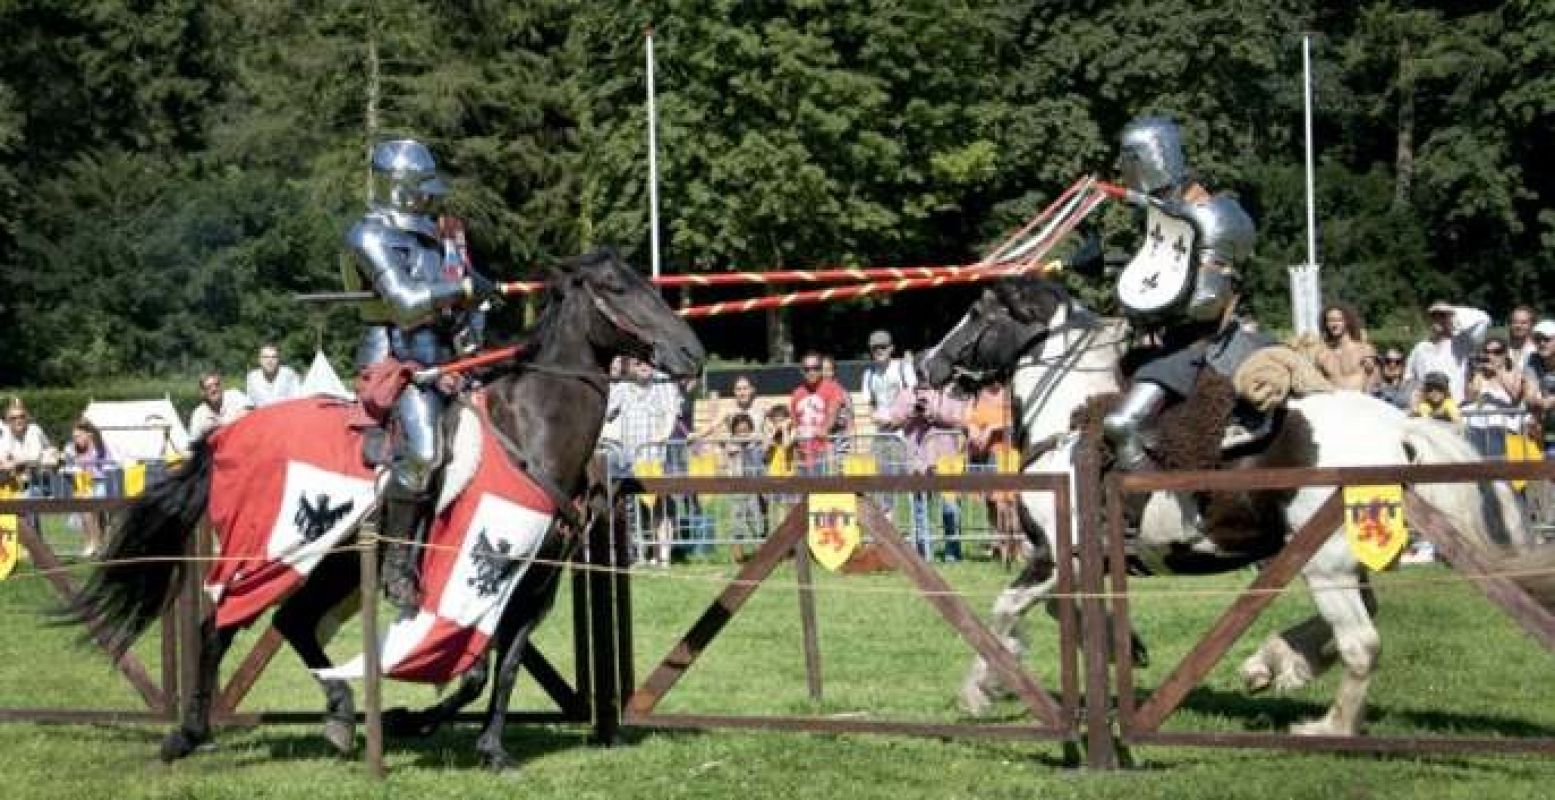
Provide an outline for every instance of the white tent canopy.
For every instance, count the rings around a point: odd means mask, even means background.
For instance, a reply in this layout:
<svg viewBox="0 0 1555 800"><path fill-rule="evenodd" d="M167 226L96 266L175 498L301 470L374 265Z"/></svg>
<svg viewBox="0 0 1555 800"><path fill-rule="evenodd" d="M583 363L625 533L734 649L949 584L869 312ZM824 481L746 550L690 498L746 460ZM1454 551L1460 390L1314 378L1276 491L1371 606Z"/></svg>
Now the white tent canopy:
<svg viewBox="0 0 1555 800"><path fill-rule="evenodd" d="M110 456L118 460L139 460L164 458L169 444L178 452L185 452L190 444L187 429L169 399L156 400L114 401L92 401L83 413L101 432Z"/></svg>
<svg viewBox="0 0 1555 800"><path fill-rule="evenodd" d="M323 395L348 399L354 399L354 394L347 390L322 350L318 350L301 384L301 394L306 396Z"/></svg>

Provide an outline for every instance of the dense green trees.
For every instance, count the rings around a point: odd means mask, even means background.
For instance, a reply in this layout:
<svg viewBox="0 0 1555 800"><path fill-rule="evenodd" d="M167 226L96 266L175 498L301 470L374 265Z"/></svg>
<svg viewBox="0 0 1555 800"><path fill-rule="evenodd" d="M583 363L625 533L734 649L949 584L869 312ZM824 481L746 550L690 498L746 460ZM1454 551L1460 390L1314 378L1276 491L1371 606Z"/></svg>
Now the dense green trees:
<svg viewBox="0 0 1555 800"><path fill-rule="evenodd" d="M822 264L944 263L965 260L1081 173L1111 171L1118 128L1137 112L1170 112L1185 121L1196 166L1216 184L1239 191L1261 225L1260 255L1250 271L1257 311L1273 326L1284 323L1284 266L1304 259L1299 31L1317 29L1320 248L1328 287L1383 323L1409 323L1423 299L1442 293L1496 307L1555 298L1555 177L1548 148L1555 135L1555 5L1537 0L1486 2L1247 0L1210 7L1184 0L1037 2L655 0L630 4L397 0L147 0L13 0L0 6L9 44L0 58L0 384L67 383L112 374L181 372L246 364L258 339L276 338L298 358L319 338L341 357L352 334L350 312L298 308L290 293L337 286L339 233L361 205L369 140L406 132L429 139L455 179L454 210L468 218L478 260L497 276L515 278L552 257L611 242L647 266L642 32L653 25L659 61L661 188L666 269L705 270ZM878 323L898 329L910 347L942 327L961 301L952 291L793 314L795 342L843 350ZM764 357L761 318L704 323L715 350L731 356ZM1106 215L1118 247L1133 234L1125 212Z"/></svg>

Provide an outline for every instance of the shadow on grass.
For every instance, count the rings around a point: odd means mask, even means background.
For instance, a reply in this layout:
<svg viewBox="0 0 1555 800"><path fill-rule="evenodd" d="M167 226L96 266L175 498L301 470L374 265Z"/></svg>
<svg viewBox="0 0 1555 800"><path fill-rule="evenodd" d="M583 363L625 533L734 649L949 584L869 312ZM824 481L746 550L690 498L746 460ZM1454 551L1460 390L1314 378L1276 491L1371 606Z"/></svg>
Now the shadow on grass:
<svg viewBox="0 0 1555 800"><path fill-rule="evenodd" d="M1298 722L1323 716L1327 705L1306 700L1272 695L1251 696L1241 692L1198 687L1188 693L1180 708L1207 715L1242 719L1247 730L1263 732L1279 732ZM1368 709L1368 723L1387 722L1406 729L1445 736L1481 735L1526 738L1555 736L1555 728L1509 717L1435 710L1401 709L1371 705ZM1137 702L1142 704L1146 696L1140 693Z"/></svg>

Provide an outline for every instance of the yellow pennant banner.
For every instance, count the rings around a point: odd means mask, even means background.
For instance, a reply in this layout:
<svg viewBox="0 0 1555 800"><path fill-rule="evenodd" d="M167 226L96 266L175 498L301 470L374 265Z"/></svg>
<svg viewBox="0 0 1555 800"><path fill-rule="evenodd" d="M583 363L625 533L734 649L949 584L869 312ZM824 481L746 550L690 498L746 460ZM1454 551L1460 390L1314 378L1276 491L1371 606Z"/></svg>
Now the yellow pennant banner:
<svg viewBox="0 0 1555 800"><path fill-rule="evenodd" d="M712 477L718 474L718 458L716 453L709 452L691 456L688 460L687 472L690 477Z"/></svg>
<svg viewBox="0 0 1555 800"><path fill-rule="evenodd" d="M1358 561L1375 571L1380 571L1390 566L1404 549L1408 538L1403 508L1402 487L1398 485L1379 486L1348 486L1343 489L1344 514L1346 539Z"/></svg>
<svg viewBox="0 0 1555 800"><path fill-rule="evenodd" d="M1002 474L1016 474L1020 472L1021 466L1021 452L1015 447L1004 447L996 450L996 459L997 471Z"/></svg>
<svg viewBox="0 0 1555 800"><path fill-rule="evenodd" d="M843 460L843 476L865 476L878 474L877 461L873 455L865 454L847 454Z"/></svg>
<svg viewBox="0 0 1555 800"><path fill-rule="evenodd" d="M664 465L662 460L654 459L640 459L633 464L633 474L638 478L663 477L664 473ZM656 501L656 495L649 493L643 493L638 495L639 500L646 506L651 509Z"/></svg>
<svg viewBox="0 0 1555 800"><path fill-rule="evenodd" d="M809 496L807 543L813 556L826 569L836 571L849 560L859 545L861 537L858 521L856 496L852 494L817 494Z"/></svg>
<svg viewBox="0 0 1555 800"><path fill-rule="evenodd" d="M934 474L939 475L958 475L966 473L966 459L964 455L957 454L953 455L944 455L937 458L935 463ZM942 494L948 500L953 500L958 497L960 493L947 491Z"/></svg>
<svg viewBox="0 0 1555 800"><path fill-rule="evenodd" d="M1542 442L1530 436L1512 432L1507 432L1506 437L1506 460L1511 461L1544 461ZM1515 489L1520 492L1524 490L1527 480L1512 480L1512 484Z"/></svg>
<svg viewBox="0 0 1555 800"><path fill-rule="evenodd" d="M0 581L6 580L14 570L20 558L20 544L18 530L18 518L14 515L0 515ZM20 495L15 491L10 486L0 483L0 500L11 499Z"/></svg>
<svg viewBox="0 0 1555 800"><path fill-rule="evenodd" d="M767 470L768 475L774 477L786 477L794 475L792 459L788 448L780 446L774 449Z"/></svg>

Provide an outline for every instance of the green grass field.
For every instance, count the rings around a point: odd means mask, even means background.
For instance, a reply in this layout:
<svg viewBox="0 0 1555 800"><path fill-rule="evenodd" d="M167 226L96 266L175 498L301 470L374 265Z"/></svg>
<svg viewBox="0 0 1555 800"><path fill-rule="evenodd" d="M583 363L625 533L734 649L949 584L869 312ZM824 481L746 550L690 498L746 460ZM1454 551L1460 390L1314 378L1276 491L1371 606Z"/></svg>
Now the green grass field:
<svg viewBox="0 0 1555 800"><path fill-rule="evenodd" d="M446 730L430 740L389 743L387 781L371 781L360 763L334 758L312 725L222 730L215 750L167 767L154 759L165 726L56 726L4 723L0 728L0 798L196 798L761 797L1284 798L1462 797L1475 799L1555 796L1555 760L1533 757L1377 757L1175 748L1137 748L1135 770L1103 774L1065 768L1058 743L735 732L628 731L626 745L605 749L588 745L582 727L511 725L505 741L523 766L497 776L476 767L473 726ZM969 656L959 641L899 575L819 576L817 592L825 699L807 699L793 573L785 566L768 581L661 705L665 712L839 714L865 718L960 721L952 697ZM1555 661L1444 568L1422 567L1380 576L1383 664L1371 696L1370 730L1384 734L1510 736L1555 735ZM38 613L53 601L47 583L25 568L0 586L0 707L135 708L137 698L98 653L73 644L74 630L45 628ZM1246 698L1238 689L1234 667L1270 630L1307 614L1311 604L1299 590L1282 597L1166 725L1173 730L1266 731L1321 711L1334 689L1332 674L1295 696ZM1155 664L1138 678L1145 687L1158 682L1230 598L1218 593L1246 583L1244 574L1218 579L1153 579L1135 584L1139 628L1152 646ZM642 678L734 572L725 564L703 564L647 573L634 582L638 674ZM282 652L244 708L314 710L323 705L316 687L289 652ZM984 610L1007 576L995 563L963 563L945 568L947 578ZM1030 663L1044 684L1056 685L1055 624L1039 613L1033 617ZM569 603L564 595L537 640L563 671L571 667ZM388 687L388 704L426 704L437 696L431 687L396 684ZM330 650L339 657L351 655L360 633L351 625ZM515 706L544 709L539 691L526 679ZM156 674L156 641L136 648ZM1013 703L996 722L1019 719Z"/></svg>

